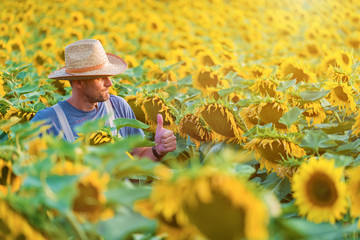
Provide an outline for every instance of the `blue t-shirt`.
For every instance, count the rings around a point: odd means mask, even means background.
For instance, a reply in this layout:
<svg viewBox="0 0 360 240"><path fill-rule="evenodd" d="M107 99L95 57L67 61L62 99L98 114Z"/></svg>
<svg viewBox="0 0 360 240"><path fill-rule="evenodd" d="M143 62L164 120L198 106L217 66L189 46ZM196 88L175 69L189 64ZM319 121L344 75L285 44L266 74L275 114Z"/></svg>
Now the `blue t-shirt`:
<svg viewBox="0 0 360 240"><path fill-rule="evenodd" d="M98 102L98 108L90 111L86 111L80 110L74 107L66 101L62 101L58 103L61 107L65 114L71 128L73 132L75 138L79 136L74 129L87 121L96 119L104 117L108 114L106 110L105 102ZM48 131L49 134L58 135L62 129L59 120L55 111L52 107L48 107L36 113L34 117L31 122L43 120L47 120L46 124L52 125L51 126ZM127 102L122 98L114 95L110 95L110 101L112 105L114 113L114 119L121 118L136 119L133 111ZM130 135L139 134L144 136L143 130L129 127L124 127L119 129L119 133L122 137L126 137Z"/></svg>

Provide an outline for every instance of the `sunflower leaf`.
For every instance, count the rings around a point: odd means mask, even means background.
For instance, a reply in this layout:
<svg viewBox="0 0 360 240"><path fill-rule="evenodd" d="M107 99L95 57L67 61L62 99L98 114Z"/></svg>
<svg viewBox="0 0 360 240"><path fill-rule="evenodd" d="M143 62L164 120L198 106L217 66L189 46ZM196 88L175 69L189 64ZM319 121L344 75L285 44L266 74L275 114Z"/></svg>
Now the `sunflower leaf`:
<svg viewBox="0 0 360 240"><path fill-rule="evenodd" d="M345 151L353 151L357 149L360 145L360 139L358 139L353 142L352 142L339 146L337 149L338 152Z"/></svg>
<svg viewBox="0 0 360 240"><path fill-rule="evenodd" d="M135 201L149 197L149 196L151 192L151 188L147 186L138 186L133 188L125 187L116 187L118 188L108 190L105 194L108 203L115 203L123 205L130 207L132 207L135 202Z"/></svg>
<svg viewBox="0 0 360 240"><path fill-rule="evenodd" d="M319 149L322 148L328 148L337 146L336 142L335 141L330 139L329 137L324 131L320 130L308 130L305 135L300 145L302 147L307 147L312 149L315 150L316 153L318 153Z"/></svg>
<svg viewBox="0 0 360 240"><path fill-rule="evenodd" d="M131 127L135 128L146 129L150 127L150 126L142 122L135 119L119 118L118 118L114 120L114 123L118 130L119 129L123 127Z"/></svg>
<svg viewBox="0 0 360 240"><path fill-rule="evenodd" d="M277 86L277 91L283 92L283 93L289 88L295 85L296 84L296 80L290 80L288 81L281 81L278 87Z"/></svg>
<svg viewBox="0 0 360 240"><path fill-rule="evenodd" d="M332 91L330 90L325 90L321 91L304 91L299 93L299 95L303 100L308 101L315 101L320 99L326 96L327 95Z"/></svg>
<svg viewBox="0 0 360 240"><path fill-rule="evenodd" d="M289 128L291 127L293 123L294 123L298 120L299 116L304 110L302 110L295 106L287 112L280 118L279 122L284 124Z"/></svg>

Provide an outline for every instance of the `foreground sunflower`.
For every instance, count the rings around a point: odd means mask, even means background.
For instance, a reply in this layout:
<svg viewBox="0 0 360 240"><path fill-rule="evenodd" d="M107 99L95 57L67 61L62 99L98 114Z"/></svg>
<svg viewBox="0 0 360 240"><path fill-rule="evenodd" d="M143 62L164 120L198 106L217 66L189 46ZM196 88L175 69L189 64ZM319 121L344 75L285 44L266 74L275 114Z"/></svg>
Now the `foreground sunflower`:
<svg viewBox="0 0 360 240"><path fill-rule="evenodd" d="M106 204L106 199L104 193L106 191L107 185L110 179L108 174L101 174L95 170L91 170L87 167L83 165L66 161L57 163L52 171L54 174L62 176L65 175L81 175L77 184L77 194L73 200L73 210L77 215L80 219L84 218L92 222L96 222L101 219L105 219L113 214L111 210L106 209L105 202Z"/></svg>
<svg viewBox="0 0 360 240"><path fill-rule="evenodd" d="M297 83L301 82L308 83L313 83L317 82L315 74L310 70L308 66L303 63L299 63L295 58L289 58L285 60L284 61L280 67L280 77L284 78L291 74L291 79L296 79Z"/></svg>
<svg viewBox="0 0 360 240"><path fill-rule="evenodd" d="M33 228L23 216L17 212L12 209L5 201L1 199L0 202L0 221L1 225L0 230L0 239L34 239L43 240L47 239L40 232Z"/></svg>
<svg viewBox="0 0 360 240"><path fill-rule="evenodd" d="M198 109L198 111L201 115L205 121L216 134L216 139L219 141L223 141L239 143L245 141L245 138L241 135L245 134L241 127L240 120L236 116L234 112L229 107L224 104L216 103L207 103Z"/></svg>
<svg viewBox="0 0 360 240"><path fill-rule="evenodd" d="M16 192L20 187L21 183L21 178L14 173L12 163L11 161L7 161L1 158L0 159L0 192L4 194L8 194L8 187L12 192Z"/></svg>
<svg viewBox="0 0 360 240"><path fill-rule="evenodd" d="M180 135L184 137L184 138L188 135L191 139L196 145L198 147L200 146L201 142L210 142L214 138L213 134L214 135L212 131L206 127L205 123L201 117L191 114L186 114L181 120L179 129Z"/></svg>
<svg viewBox="0 0 360 240"><path fill-rule="evenodd" d="M135 95L129 95L124 97L124 98L131 107L134 112L136 119L144 123L146 123L146 119L145 114L142 108L142 107L144 100L142 94L137 94Z"/></svg>
<svg viewBox="0 0 360 240"><path fill-rule="evenodd" d="M297 143L289 137L282 134L275 134L263 134L258 136L254 138L250 141L245 144L244 148L255 152L255 157L260 163L260 167L263 168L265 167L267 171L275 171L279 177L285 177L291 178L296 170L296 167L287 167L283 165L285 159L292 158L300 158L306 155L304 148L299 147Z"/></svg>
<svg viewBox="0 0 360 240"><path fill-rule="evenodd" d="M349 179L347 183L347 191L350 196L351 204L351 215L356 218L360 216L360 166L358 166L354 168L349 170L349 175L350 175Z"/></svg>
<svg viewBox="0 0 360 240"><path fill-rule="evenodd" d="M312 156L307 163L302 164L293 178L293 183L292 188L294 192L295 203L298 207L300 216L306 216L308 220L317 223L326 222L335 223L336 220L341 220L347 209L346 190L346 184L341 180L343 172L343 168L335 168L334 160L330 160L320 156L319 160Z"/></svg>
<svg viewBox="0 0 360 240"><path fill-rule="evenodd" d="M254 195L250 189L246 186L245 182L226 172L212 167L205 167L195 173L181 176L177 179L175 184L181 195L184 212L189 220L203 235L209 239L265 239L268 237L267 226L269 218L264 202Z"/></svg>

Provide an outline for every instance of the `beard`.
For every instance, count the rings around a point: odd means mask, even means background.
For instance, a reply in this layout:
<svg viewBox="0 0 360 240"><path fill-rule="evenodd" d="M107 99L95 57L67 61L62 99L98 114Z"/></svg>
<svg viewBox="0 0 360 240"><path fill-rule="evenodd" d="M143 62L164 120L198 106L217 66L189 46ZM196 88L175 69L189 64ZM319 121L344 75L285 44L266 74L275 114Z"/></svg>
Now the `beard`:
<svg viewBox="0 0 360 240"><path fill-rule="evenodd" d="M87 98L88 98L91 103L104 102L108 100L110 96L109 92L108 91L107 89L106 91L102 91L92 95L93 94L85 94Z"/></svg>

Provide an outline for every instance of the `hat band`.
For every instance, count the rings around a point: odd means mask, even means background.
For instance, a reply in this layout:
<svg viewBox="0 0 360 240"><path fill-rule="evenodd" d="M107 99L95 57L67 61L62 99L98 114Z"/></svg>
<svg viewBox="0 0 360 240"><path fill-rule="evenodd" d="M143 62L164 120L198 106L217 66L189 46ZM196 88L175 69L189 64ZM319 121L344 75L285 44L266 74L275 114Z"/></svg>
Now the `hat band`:
<svg viewBox="0 0 360 240"><path fill-rule="evenodd" d="M70 74L71 73L81 73L91 71L98 70L102 68L106 63L105 61L105 63L98 65L89 67L77 68L66 68L65 72Z"/></svg>

